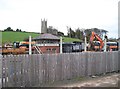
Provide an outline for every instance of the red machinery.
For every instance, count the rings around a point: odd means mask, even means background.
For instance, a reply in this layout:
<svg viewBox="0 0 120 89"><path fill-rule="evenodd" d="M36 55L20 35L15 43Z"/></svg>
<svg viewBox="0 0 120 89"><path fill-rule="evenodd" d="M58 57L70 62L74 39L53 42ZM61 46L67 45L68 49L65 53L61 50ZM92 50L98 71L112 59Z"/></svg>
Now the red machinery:
<svg viewBox="0 0 120 89"><path fill-rule="evenodd" d="M93 41L96 37L97 39L100 43L100 46L99 47L101 52L104 45L104 43L102 39L94 32L92 32L92 34L90 38L90 40L91 48L95 48L94 44L93 46Z"/></svg>

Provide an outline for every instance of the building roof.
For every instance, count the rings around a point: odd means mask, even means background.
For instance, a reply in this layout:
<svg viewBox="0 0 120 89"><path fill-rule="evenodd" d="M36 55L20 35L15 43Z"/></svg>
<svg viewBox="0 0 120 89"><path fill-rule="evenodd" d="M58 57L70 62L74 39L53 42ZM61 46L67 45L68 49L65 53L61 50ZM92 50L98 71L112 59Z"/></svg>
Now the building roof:
<svg viewBox="0 0 120 89"><path fill-rule="evenodd" d="M54 35L47 33L43 33L45 34L42 34L39 36L35 38L33 38L33 40L46 39L50 39L53 40L51 39L56 40L60 40L60 38Z"/></svg>

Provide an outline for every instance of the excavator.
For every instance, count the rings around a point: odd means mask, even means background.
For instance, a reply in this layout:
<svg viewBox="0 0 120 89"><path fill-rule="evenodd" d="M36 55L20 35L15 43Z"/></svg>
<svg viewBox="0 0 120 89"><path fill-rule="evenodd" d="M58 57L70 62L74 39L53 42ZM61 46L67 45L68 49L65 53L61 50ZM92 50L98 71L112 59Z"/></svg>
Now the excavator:
<svg viewBox="0 0 120 89"><path fill-rule="evenodd" d="M99 35L94 32L92 32L92 34L90 38L90 45L89 50L92 51L96 51L96 49L100 49L98 50L101 51L102 51L103 46L104 48L104 43L102 39L98 36ZM100 43L99 45L94 45L96 44L92 41L96 38ZM98 47L99 47L100 48L98 48Z"/></svg>

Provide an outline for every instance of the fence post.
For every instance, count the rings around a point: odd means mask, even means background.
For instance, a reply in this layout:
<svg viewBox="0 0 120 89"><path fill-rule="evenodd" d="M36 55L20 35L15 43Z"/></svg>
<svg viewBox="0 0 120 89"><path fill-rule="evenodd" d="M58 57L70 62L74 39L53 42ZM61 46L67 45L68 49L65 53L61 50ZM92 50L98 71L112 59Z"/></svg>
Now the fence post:
<svg viewBox="0 0 120 89"><path fill-rule="evenodd" d="M88 76L88 54L89 53L85 52L85 76Z"/></svg>

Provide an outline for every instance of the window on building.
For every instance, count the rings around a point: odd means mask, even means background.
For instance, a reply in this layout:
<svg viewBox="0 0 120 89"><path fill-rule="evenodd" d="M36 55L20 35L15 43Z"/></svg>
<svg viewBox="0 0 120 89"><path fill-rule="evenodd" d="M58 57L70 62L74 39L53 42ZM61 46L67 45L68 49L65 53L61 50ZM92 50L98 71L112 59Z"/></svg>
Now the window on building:
<svg viewBox="0 0 120 89"><path fill-rule="evenodd" d="M49 52L50 54L51 49L52 48L48 48L46 49L48 54Z"/></svg>
<svg viewBox="0 0 120 89"><path fill-rule="evenodd" d="M53 48L52 51L54 53L56 53L56 48Z"/></svg>

